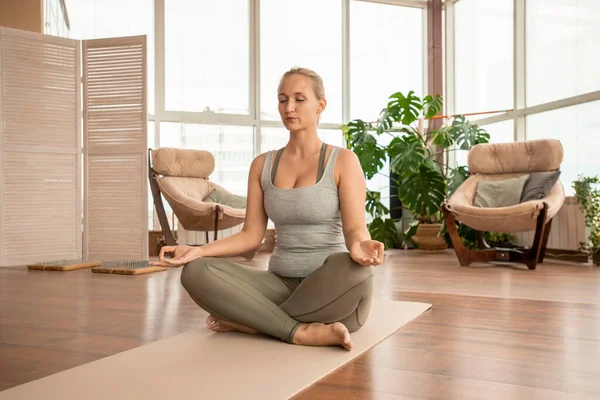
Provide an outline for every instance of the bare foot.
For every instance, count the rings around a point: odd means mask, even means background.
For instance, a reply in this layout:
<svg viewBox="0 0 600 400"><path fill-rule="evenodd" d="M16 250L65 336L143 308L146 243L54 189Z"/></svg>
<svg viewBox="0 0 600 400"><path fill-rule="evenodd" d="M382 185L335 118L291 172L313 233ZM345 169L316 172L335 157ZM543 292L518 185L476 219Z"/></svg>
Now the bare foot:
<svg viewBox="0 0 600 400"><path fill-rule="evenodd" d="M215 332L222 332L235 331L243 333L256 335L260 334L260 332L252 328L222 320L220 318L210 315L206 320L206 324L207 328Z"/></svg>
<svg viewBox="0 0 600 400"><path fill-rule="evenodd" d="M308 324L303 324L296 330L292 343L301 345L322 346L338 345L347 350L351 350L353 347L353 343L348 330L345 325L339 322L336 322L332 324L312 323Z"/></svg>

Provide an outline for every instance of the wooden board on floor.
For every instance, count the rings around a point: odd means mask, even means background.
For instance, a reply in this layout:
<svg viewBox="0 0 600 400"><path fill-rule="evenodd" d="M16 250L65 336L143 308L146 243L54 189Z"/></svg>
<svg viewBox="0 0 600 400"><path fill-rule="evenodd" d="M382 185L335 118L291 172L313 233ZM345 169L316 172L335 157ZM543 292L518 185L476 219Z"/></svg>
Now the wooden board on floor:
<svg viewBox="0 0 600 400"><path fill-rule="evenodd" d="M97 273L113 274L128 275L137 275L150 273L155 272L164 271L168 268L154 266L144 263L138 263L131 265L118 265L113 263L92 268L92 272Z"/></svg>
<svg viewBox="0 0 600 400"><path fill-rule="evenodd" d="M61 262L54 262L34 264L28 266L28 270L37 270L60 271L69 271L87 268L91 268L96 267L101 265L101 262L95 261L91 262L69 262L65 263Z"/></svg>

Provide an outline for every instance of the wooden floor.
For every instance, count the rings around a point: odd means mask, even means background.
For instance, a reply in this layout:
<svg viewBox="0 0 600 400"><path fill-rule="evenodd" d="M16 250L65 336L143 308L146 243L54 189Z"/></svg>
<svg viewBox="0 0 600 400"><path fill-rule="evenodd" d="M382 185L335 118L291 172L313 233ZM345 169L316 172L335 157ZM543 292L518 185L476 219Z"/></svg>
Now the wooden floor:
<svg viewBox="0 0 600 400"><path fill-rule="evenodd" d="M366 353L298 395L295 399L595 399L600 398L600 269L591 266L547 260L534 271L512 266L493 266L460 267L451 251L429 254L413 251L390 251L384 265L376 268L376 297L433 303L432 309ZM206 314L189 299L179 283L180 269L140 276L114 276L92 273L88 270L67 272L28 271L22 268L0 268L0 390L5 389L192 329L203 328ZM260 255L248 264L264 269L269 255Z"/></svg>

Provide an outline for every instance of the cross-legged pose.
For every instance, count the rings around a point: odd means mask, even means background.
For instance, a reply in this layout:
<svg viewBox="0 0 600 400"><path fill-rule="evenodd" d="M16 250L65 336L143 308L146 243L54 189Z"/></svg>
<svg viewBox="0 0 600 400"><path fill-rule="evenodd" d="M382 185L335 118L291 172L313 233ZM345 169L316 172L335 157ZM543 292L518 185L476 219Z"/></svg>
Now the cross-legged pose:
<svg viewBox="0 0 600 400"><path fill-rule="evenodd" d="M283 75L278 89L279 111L284 125L289 132L289 141L283 149L262 154L252 161L249 174L246 217L242 231L231 236L200 247L168 246L162 248L157 265L171 267L184 265L181 278L182 284L194 301L211 315L207 319L208 328L218 332L233 330L251 334L267 334L293 344L322 346L337 345L349 350L353 347L350 333L363 326L370 312L373 283L372 267L383 262L384 244L370 239L366 225L364 208L366 187L363 171L355 154L348 150L323 143L317 133L318 121L326 106L323 82L315 72L302 68L294 68ZM267 270L260 270L231 262L220 257L239 255L257 248L264 237L269 218L274 222L277 240ZM173 258L166 258L164 253L173 253Z"/></svg>

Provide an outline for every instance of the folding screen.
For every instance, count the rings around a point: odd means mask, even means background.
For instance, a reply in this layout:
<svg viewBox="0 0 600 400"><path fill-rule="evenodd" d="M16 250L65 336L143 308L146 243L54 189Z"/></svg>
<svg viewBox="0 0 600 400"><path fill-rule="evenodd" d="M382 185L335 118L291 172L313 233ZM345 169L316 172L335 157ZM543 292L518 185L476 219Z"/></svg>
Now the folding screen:
<svg viewBox="0 0 600 400"><path fill-rule="evenodd" d="M145 36L82 41L83 56L84 146L85 174L84 253L88 259L108 260L113 259L129 259L144 260L148 258L147 186L146 83L146 43Z"/></svg>
<svg viewBox="0 0 600 400"><path fill-rule="evenodd" d="M80 45L79 41L0 27L0 266L21 265L48 260L80 258L82 253L81 234L81 184L80 95Z"/></svg>

